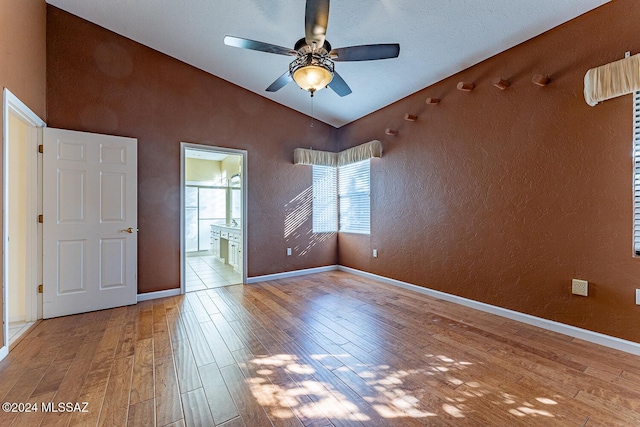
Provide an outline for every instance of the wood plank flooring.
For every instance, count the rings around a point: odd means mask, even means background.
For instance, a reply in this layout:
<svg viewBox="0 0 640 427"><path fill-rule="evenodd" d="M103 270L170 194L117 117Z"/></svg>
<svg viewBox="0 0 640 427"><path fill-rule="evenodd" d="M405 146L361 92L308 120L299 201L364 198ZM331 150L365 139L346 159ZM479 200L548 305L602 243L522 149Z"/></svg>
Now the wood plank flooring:
<svg viewBox="0 0 640 427"><path fill-rule="evenodd" d="M640 426L640 357L627 354L342 272L332 272L248 285L203 290L182 296L144 302L137 305L41 321L0 364L0 401L35 404L39 412L24 413L0 412L0 426L319 426L385 425L486 426ZM86 412L42 412L42 403L88 402Z"/></svg>

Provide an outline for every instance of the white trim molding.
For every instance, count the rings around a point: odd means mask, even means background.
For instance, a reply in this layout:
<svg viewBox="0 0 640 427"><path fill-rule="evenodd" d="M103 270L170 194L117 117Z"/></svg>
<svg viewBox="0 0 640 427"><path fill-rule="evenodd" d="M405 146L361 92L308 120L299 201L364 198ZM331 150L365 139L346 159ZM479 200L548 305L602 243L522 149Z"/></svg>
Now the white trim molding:
<svg viewBox="0 0 640 427"><path fill-rule="evenodd" d="M181 295L181 290L182 289L178 288L173 289L137 294L137 302L151 300L168 297Z"/></svg>
<svg viewBox="0 0 640 427"><path fill-rule="evenodd" d="M246 283L248 284L261 282L266 281L275 280L300 276L311 274L338 270L340 267L337 265L330 265L332 266L327 266L305 269L272 274L260 276L256 276L247 278Z"/></svg>
<svg viewBox="0 0 640 427"><path fill-rule="evenodd" d="M640 343L626 340L573 326L492 305L431 289L405 282L347 267L339 266L339 270L379 281L388 284L461 305L541 328L584 340L590 342L636 355L640 355Z"/></svg>
<svg viewBox="0 0 640 427"><path fill-rule="evenodd" d="M247 278L246 282L247 284L280 279L330 271L335 271L339 269L339 265L332 265L330 266L326 266L286 272ZM150 300L174 296L180 295L183 293L180 288L166 290L146 293L138 294L137 297L137 302Z"/></svg>
<svg viewBox="0 0 640 427"><path fill-rule="evenodd" d="M14 114L28 126L38 128L46 127L46 123L25 104L12 93L6 86L3 90L3 107L2 115L3 119L2 140L2 149L3 157L2 161L3 173L3 199L5 209L8 206L9 165L8 163L9 143L9 115ZM2 246L3 252L2 261L2 282L4 283L2 305L4 328L2 347L0 349L0 360L8 355L9 341L9 335L8 331L9 323L8 307L7 306L9 298L8 291L8 270L7 266L9 265L8 232L9 223L8 210L4 209L2 216L3 237ZM35 317L40 318L38 302L37 298L33 300L35 307ZM32 234L34 229L29 229ZM37 234L37 225L35 234ZM31 241L32 246L35 243Z"/></svg>

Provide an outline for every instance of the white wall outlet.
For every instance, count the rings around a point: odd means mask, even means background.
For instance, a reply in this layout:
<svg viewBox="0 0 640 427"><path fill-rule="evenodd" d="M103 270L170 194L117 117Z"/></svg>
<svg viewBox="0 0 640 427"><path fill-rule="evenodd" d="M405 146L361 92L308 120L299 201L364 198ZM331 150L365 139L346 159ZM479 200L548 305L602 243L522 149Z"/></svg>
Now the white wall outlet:
<svg viewBox="0 0 640 427"><path fill-rule="evenodd" d="M377 249L373 249L373 257L376 258L378 257L378 253Z"/></svg>
<svg viewBox="0 0 640 427"><path fill-rule="evenodd" d="M639 305L640 305L640 289L636 289L636 304Z"/></svg>
<svg viewBox="0 0 640 427"><path fill-rule="evenodd" d="M572 279L572 294L584 296L588 296L588 281L584 280L576 279Z"/></svg>
<svg viewBox="0 0 640 427"><path fill-rule="evenodd" d="M292 251L291 248L287 248L287 256L291 256L292 255Z"/></svg>

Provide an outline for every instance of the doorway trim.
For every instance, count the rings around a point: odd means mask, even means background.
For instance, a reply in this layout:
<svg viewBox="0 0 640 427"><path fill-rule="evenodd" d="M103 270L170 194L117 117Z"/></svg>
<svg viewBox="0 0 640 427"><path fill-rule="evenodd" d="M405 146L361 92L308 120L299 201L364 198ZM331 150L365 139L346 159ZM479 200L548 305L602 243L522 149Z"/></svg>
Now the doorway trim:
<svg viewBox="0 0 640 427"><path fill-rule="evenodd" d="M248 227L247 208L248 195L247 186L247 150L220 147L186 142L180 142L180 151L180 295L185 293L186 254L185 229L185 186L186 182L185 177L186 170L185 165L187 149L223 153L242 157L242 171L241 175L242 201L242 283L247 284L248 247L247 244L248 240L247 225Z"/></svg>
<svg viewBox="0 0 640 427"><path fill-rule="evenodd" d="M8 291L8 271L9 251L7 238L9 228L8 207L9 164L8 160L9 144L9 117L12 113L32 128L37 128L36 145L41 143L42 137L41 128L46 127L46 123L21 101L8 89L4 87L3 94L3 183L3 216L2 220L3 240L2 245L3 249L2 266L3 299L2 304L4 326L2 347L0 347L0 361L8 354L9 344L8 332L9 328ZM32 227L28 227L28 242L31 254L35 256L31 259L39 259L35 269L37 276L40 268L41 260L39 256L41 249L38 239L38 227L34 220ZM34 162L36 166L31 177L30 192L32 193L29 198L32 202L29 208L29 212L35 215L38 207L37 194L37 180L39 176L39 164L36 156ZM36 318L41 318L41 306L38 302L40 298L33 299L32 295L30 307L35 310ZM36 207L32 206L35 199Z"/></svg>

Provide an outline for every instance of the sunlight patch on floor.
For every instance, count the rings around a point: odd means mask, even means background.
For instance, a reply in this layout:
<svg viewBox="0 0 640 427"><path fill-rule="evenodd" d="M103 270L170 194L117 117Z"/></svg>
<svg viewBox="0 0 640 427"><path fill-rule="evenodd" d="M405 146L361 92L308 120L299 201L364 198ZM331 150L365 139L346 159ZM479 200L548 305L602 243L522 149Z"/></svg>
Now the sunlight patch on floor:
<svg viewBox="0 0 640 427"><path fill-rule="evenodd" d="M323 375L334 375L360 396L379 416L385 419L422 418L441 417L445 419L467 418L473 399L483 399L489 404L501 409L506 417L555 417L547 408L560 404L550 397L537 397L534 404L524 401L507 390L496 391L496 387L469 380L474 364L463 360L458 361L444 355L427 354L423 360L420 368L395 370L388 365L369 365L358 363L327 370ZM318 379L316 369L292 353L252 358L253 371L257 376L248 379L253 395L262 406L270 409L273 416L291 417L293 413L308 419L329 418L359 421L368 421L367 408L361 407L363 401L353 401L338 390L330 383ZM451 389L448 395L430 396L429 389L432 381L449 383ZM320 363L327 359L340 359L341 354L324 353L311 355L312 359ZM283 385L282 378L286 378L287 383ZM426 402L422 400L425 396L429 397Z"/></svg>

